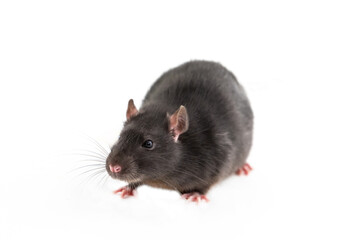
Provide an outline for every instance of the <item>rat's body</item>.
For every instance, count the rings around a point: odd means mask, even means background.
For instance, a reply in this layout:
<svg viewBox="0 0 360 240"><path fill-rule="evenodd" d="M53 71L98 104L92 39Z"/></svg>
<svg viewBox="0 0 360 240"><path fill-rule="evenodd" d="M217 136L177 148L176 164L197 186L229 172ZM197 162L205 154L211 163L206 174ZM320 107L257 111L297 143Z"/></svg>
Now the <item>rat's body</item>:
<svg viewBox="0 0 360 240"><path fill-rule="evenodd" d="M110 175L131 182L127 188L131 190L142 184L146 184L151 186L178 190L181 194L194 193L205 194L213 184L233 174L238 170L243 168L252 144L253 116L249 102L245 93L233 74L219 64L205 61L192 61L170 70L161 76L153 85L148 92L138 112L131 99L127 114L128 120L125 124L119 140L112 149L107 161L107 168ZM114 171L110 166L120 166L119 172ZM128 169L133 169L126 173L126 165L129 165ZM130 164L125 162L137 162ZM250 170L245 167L244 171ZM150 144L152 148L147 148Z"/></svg>

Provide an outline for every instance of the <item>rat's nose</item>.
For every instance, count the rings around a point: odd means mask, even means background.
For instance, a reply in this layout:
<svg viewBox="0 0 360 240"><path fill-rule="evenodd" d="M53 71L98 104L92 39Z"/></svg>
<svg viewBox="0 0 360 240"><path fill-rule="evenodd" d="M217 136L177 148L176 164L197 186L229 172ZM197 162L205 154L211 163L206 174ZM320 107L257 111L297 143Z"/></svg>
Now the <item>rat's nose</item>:
<svg viewBox="0 0 360 240"><path fill-rule="evenodd" d="M109 165L110 171L114 173L117 173L121 171L121 166L120 165L116 165L112 166L114 165Z"/></svg>

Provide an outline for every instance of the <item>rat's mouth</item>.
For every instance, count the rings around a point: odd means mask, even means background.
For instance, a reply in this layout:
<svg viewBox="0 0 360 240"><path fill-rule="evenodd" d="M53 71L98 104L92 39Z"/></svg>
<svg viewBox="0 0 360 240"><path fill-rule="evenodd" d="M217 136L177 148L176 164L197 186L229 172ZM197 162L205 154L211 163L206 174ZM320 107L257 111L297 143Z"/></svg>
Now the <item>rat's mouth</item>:
<svg viewBox="0 0 360 240"><path fill-rule="evenodd" d="M128 182L129 183L137 182L141 181L141 178L139 174L135 173L126 173L125 171L123 172L114 172L110 170L110 172L108 169L108 174L114 179L115 179Z"/></svg>

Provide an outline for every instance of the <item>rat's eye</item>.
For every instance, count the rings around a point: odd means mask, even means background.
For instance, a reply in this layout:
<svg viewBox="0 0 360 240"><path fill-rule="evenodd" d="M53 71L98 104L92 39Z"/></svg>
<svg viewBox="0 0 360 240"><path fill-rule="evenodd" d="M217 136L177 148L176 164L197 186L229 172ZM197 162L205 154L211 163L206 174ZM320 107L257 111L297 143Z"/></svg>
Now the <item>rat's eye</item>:
<svg viewBox="0 0 360 240"><path fill-rule="evenodd" d="M150 140L146 140L142 145L142 147L150 149L153 147L153 142Z"/></svg>

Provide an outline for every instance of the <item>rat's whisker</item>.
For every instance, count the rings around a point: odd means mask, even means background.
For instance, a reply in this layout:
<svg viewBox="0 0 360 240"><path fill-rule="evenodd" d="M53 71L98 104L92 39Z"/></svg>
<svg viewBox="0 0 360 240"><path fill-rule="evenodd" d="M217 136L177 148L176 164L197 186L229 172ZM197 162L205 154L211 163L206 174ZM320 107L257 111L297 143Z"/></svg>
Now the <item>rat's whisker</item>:
<svg viewBox="0 0 360 240"><path fill-rule="evenodd" d="M93 168L85 171L77 175L80 176L81 176L89 172L93 172L98 170L105 171L106 171L104 167L95 167L97 168Z"/></svg>
<svg viewBox="0 0 360 240"><path fill-rule="evenodd" d="M98 181L99 178L101 178L105 175L106 177L105 172L101 172L99 173L94 175L93 180L94 181ZM100 185L99 181L97 184L99 186Z"/></svg>
<svg viewBox="0 0 360 240"><path fill-rule="evenodd" d="M102 158L106 159L108 155L104 155L104 153L100 152L90 151L92 150L81 149L77 149L79 150L73 150L75 151L74 154L79 154L77 153L84 154L82 153L89 154L93 154L101 158Z"/></svg>
<svg viewBox="0 0 360 240"><path fill-rule="evenodd" d="M99 176L99 174L106 172L104 171L106 170L102 169L100 170L99 170L87 176L87 180L86 178L82 183L83 184L87 184L91 182L95 178Z"/></svg>
<svg viewBox="0 0 360 240"><path fill-rule="evenodd" d="M100 160L102 160L104 162L107 160L104 158L102 158L98 156L89 154L81 153L75 153L72 155L76 155L90 157Z"/></svg>
<svg viewBox="0 0 360 240"><path fill-rule="evenodd" d="M72 173L72 172L85 168L89 168L100 167L105 168L105 164L90 164L86 165L77 167L67 173Z"/></svg>
<svg viewBox="0 0 360 240"><path fill-rule="evenodd" d="M102 184L101 184L103 179L105 178L107 174L104 172L103 172L99 174L95 177L94 176L94 181L96 181L96 185L98 186L102 186Z"/></svg>
<svg viewBox="0 0 360 240"><path fill-rule="evenodd" d="M106 165L106 162L102 160L94 159L82 159L77 161L82 162L96 162L100 164Z"/></svg>
<svg viewBox="0 0 360 240"><path fill-rule="evenodd" d="M101 184L102 187L106 184L107 180L109 177L109 175L105 173L103 177L100 179L99 184Z"/></svg>
<svg viewBox="0 0 360 240"><path fill-rule="evenodd" d="M88 135L85 134L85 136L87 136L89 140L93 142L97 147L100 151L106 155L110 154L109 153L109 151L108 151L96 140Z"/></svg>

